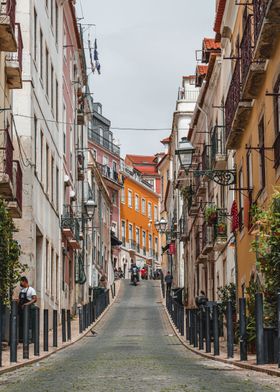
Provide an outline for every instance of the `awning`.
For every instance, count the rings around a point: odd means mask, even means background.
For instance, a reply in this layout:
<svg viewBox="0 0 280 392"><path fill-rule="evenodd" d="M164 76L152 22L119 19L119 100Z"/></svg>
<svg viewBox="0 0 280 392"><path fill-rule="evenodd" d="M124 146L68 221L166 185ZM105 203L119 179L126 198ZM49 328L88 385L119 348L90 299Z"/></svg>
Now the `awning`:
<svg viewBox="0 0 280 392"><path fill-rule="evenodd" d="M118 246L122 245L122 241L121 241L114 235L115 234L111 232L111 246Z"/></svg>

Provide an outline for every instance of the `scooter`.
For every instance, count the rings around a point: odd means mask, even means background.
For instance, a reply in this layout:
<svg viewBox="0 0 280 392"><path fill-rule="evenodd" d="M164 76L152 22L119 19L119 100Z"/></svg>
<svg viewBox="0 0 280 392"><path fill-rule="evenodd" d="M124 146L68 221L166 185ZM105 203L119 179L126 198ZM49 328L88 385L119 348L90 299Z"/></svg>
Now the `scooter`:
<svg viewBox="0 0 280 392"><path fill-rule="evenodd" d="M137 272L133 273L133 277L132 281L135 287L136 286L137 286L138 279L137 278L137 273L135 273Z"/></svg>

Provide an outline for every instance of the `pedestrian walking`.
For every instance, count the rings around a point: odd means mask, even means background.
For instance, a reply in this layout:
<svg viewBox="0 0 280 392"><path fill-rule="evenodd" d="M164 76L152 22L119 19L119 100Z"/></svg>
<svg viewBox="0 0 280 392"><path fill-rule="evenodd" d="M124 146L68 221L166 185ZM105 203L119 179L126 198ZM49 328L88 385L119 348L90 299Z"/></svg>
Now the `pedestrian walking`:
<svg viewBox="0 0 280 392"><path fill-rule="evenodd" d="M165 280L168 293L169 292L171 291L172 281L173 283L173 277L170 272L171 271L168 271L166 277L165 275Z"/></svg>
<svg viewBox="0 0 280 392"><path fill-rule="evenodd" d="M19 325L19 341L22 341L23 337L23 318L24 308L25 306L29 306L29 312L30 328L33 332L33 322L34 318L33 316L35 308L35 304L37 301L37 295L35 289L29 285L29 283L27 277L23 276L20 280L20 289L18 301L19 307L18 305Z"/></svg>

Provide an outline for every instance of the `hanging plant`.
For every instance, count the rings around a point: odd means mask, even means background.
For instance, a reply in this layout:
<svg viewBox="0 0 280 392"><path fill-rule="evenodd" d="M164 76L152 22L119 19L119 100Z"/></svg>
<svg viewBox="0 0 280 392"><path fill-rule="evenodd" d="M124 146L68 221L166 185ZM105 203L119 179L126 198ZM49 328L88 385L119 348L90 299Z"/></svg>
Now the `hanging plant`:
<svg viewBox="0 0 280 392"><path fill-rule="evenodd" d="M212 226L213 225L217 224L218 217L217 208L215 205L210 205L205 208L204 215L206 221L208 225Z"/></svg>
<svg viewBox="0 0 280 392"><path fill-rule="evenodd" d="M227 234L227 227L225 222L221 222L217 224L217 232L219 236L226 236Z"/></svg>
<svg viewBox="0 0 280 392"><path fill-rule="evenodd" d="M13 235L15 231L15 227L12 219L7 209L4 201L0 198L0 296L3 302L4 303L8 303L14 288L18 282L22 273L26 268L27 266L20 263L19 259L20 253L20 247L17 241L14 240Z"/></svg>
<svg viewBox="0 0 280 392"><path fill-rule="evenodd" d="M263 281L261 289L264 295L264 314L265 326L271 326L276 327L277 323L277 293L279 288L280 276L280 211L279 207L280 201L280 192L276 191L273 195L267 210L262 209L256 206L254 207L253 223L258 229L256 237L252 244L252 248L256 255L258 272L263 276Z"/></svg>

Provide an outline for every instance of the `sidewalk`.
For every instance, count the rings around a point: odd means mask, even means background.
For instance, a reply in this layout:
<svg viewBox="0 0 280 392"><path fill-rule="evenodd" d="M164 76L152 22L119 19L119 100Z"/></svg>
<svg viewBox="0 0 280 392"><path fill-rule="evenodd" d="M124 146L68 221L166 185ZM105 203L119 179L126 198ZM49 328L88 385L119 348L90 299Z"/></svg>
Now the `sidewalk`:
<svg viewBox="0 0 280 392"><path fill-rule="evenodd" d="M120 286L121 280L115 281L116 285L116 294L113 300L110 291L110 304L94 323L93 323L85 330L81 333L79 333L79 318L75 317L71 322L71 340L64 343L62 341L62 327L60 324L58 327L58 347L52 347L53 341L53 334L51 328L49 331L49 351L43 351L43 332L40 333L40 355L35 357L34 353L34 344L29 344L29 359L23 359L23 355L22 344L18 344L17 357L17 363L10 363L10 347L4 343L3 347L2 356L2 367L0 367L0 375L7 372L10 372L24 366L32 364L46 358L55 353L61 350L74 344L81 339L93 328L93 329L108 311L114 303L118 297Z"/></svg>
<svg viewBox="0 0 280 392"><path fill-rule="evenodd" d="M215 357L212 353L207 353L203 350L200 350L190 345L186 340L185 331L184 327L184 337L178 331L170 316L170 315L166 307L165 300L162 295L161 289L162 303L168 318L176 335L184 346L189 350L203 357L213 360L237 366L244 369L253 370L259 372L265 373L269 375L280 377L280 370L277 364L256 365L256 355L254 354L252 355L248 354L248 361L240 361L239 351L239 347L235 345L234 348L234 358L228 359L227 356L227 345L226 341L220 340L220 355ZM213 352L213 341L211 344L211 349Z"/></svg>

